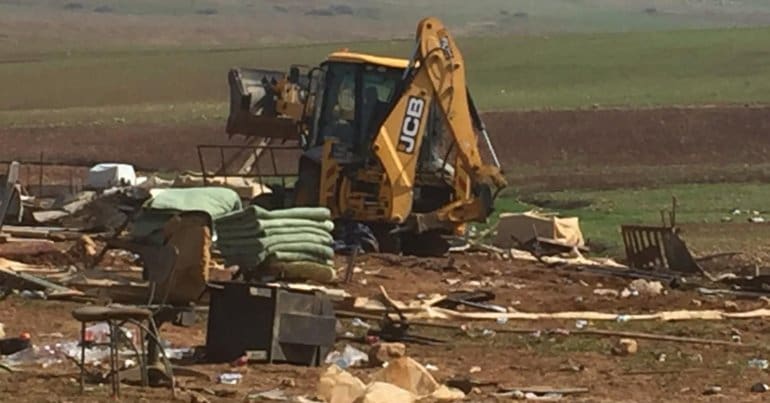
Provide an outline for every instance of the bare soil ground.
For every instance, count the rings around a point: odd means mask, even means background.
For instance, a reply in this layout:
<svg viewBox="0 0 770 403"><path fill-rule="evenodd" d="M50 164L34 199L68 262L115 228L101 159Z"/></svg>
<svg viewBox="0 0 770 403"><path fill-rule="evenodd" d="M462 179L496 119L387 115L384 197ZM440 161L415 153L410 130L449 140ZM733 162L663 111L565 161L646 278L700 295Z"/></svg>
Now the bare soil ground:
<svg viewBox="0 0 770 403"><path fill-rule="evenodd" d="M639 352L631 356L617 356L610 353L616 338L593 338L544 333L512 335L499 332L491 338L474 338L459 330L440 330L416 327L417 333L451 340L444 346L408 345L408 354L420 362L437 366L434 376L441 382L456 376L469 376L475 380L522 386L587 387L590 393L572 399L578 401L764 401L767 396L748 392L756 382L770 382L768 372L748 367L748 360L757 357L767 358L767 351L762 347L745 349L639 340ZM545 312L590 310L621 313L638 313L680 309L722 309L725 304L721 298L699 296L693 291L670 289L665 296L621 299L595 295L595 288L623 289L629 280L546 268L532 263L493 260L484 256L457 256L453 266L457 269L444 272L447 261L443 259L416 260L407 258L364 256L359 264L364 272L356 275L352 285L342 287L356 296L376 296L380 285L386 288L392 297L406 301L416 298L417 294L446 293L462 287L470 281L491 282L488 286L496 295L495 303L528 312ZM207 374L207 378L179 378L182 388L204 390L203 395L212 401L242 401L251 393L279 387L289 395L313 396L321 369L284 365L255 365L233 368L226 364L196 364L189 367ZM0 396L23 402L102 401L108 399L108 386L93 387L83 397L78 392L76 367L66 363L44 368L34 367L20 373L0 375ZM66 302L28 300L13 296L2 302L2 320L9 335L28 330L39 345L76 339L79 327L69 314L78 304ZM730 340L732 334L740 333L743 343L767 344L768 320L752 319L739 321L635 322L590 322L589 328L653 332L673 335ZM193 328L163 327L162 333L174 346L189 347L205 344L205 317ZM541 329L575 329L575 321L510 321L502 326L489 322L472 322L476 328L493 327ZM123 386L124 401L171 401L169 389ZM215 375L227 371L243 372L245 379L237 386L216 385ZM490 396L495 387L484 387L468 397L470 401L496 401ZM765 302L753 300L735 301L741 311L762 307ZM715 385L722 386L721 396L703 396L704 389ZM362 368L351 371L365 380L375 369ZM343 321L344 330L361 332L347 321ZM450 286L445 278L462 279L460 285ZM179 392L179 401L190 401L188 392ZM479 366L482 371L471 374L470 368ZM59 331L64 337L44 335ZM336 348L343 348L346 342L339 342Z"/></svg>
<svg viewBox="0 0 770 403"><path fill-rule="evenodd" d="M520 386L588 387L590 392L573 400L594 401L766 401L767 395L748 392L756 382L770 383L768 372L747 366L751 358L768 358L766 347L770 322L764 318L732 321L640 322L591 322L589 328L650 332L728 341L738 333L744 343L757 343L760 347L745 349L639 340L639 353L623 357L610 353L617 338L593 338L534 331L558 328L570 330L576 327L575 321L510 321L502 326L491 322L474 322L472 326L532 329L532 333L513 335L499 332L492 338L474 338L461 331L414 328L420 333L451 340L440 347L408 345L408 354L421 363L437 365L434 375L440 382L456 376ZM636 183L638 172L658 173L664 166L684 166L703 174L704 167L763 164L766 160L770 119L767 108L674 108L631 111L624 110L519 112L488 113L485 118L510 175L539 179L552 185L593 186ZM694 290L670 289L665 296L620 298L594 295L595 288L623 289L630 280L547 268L533 263L496 260L476 255L456 257L455 270L444 271L445 260L413 260L365 256L359 265L366 273L357 274L353 284L341 286L355 296L375 296L382 284L395 299L412 300L419 294L446 293L476 280L495 293L495 303L524 312L586 311L637 313L682 309L724 309L726 299L700 295ZM132 126L0 130L0 159L38 160L41 150L47 162L84 165L107 161L127 161L144 170L173 171L199 168L195 144L228 142L220 123L188 127ZM190 367L206 373L207 379L180 378L181 387L199 390L211 401L243 401L249 393L280 387L290 395L313 395L321 369L281 365L255 365L233 368L228 365L197 364ZM44 368L34 367L13 375L0 372L0 401L12 400L21 402L108 401L108 386L94 387L82 397L78 392L76 367L66 363ZM14 295L0 302L0 320L10 336L27 330L38 345L77 339L78 325L70 314L76 303L28 300ZM18 245L2 245L0 256L35 263L72 264L71 258L59 252ZM189 347L205 344L205 317L193 328L164 327L162 333L174 346ZM124 386L124 401L170 401L170 391ZM214 378L224 371L244 372L244 379L237 387L217 384ZM733 301L741 311L764 307L765 301L748 299ZM469 396L469 401L495 401L490 395L494 388L486 387ZM68 170L44 174L46 179L68 180ZM713 385L722 386L722 395L706 396L702 391ZM375 369L354 369L354 373L365 380ZM179 401L191 401L187 392L180 392ZM344 330L361 331L343 320ZM557 172L561 168L574 173L566 178ZM460 284L451 287L446 279L460 279ZM281 164L293 165L295 161L287 157ZM28 175L35 180L38 174L33 168ZM482 371L469 374L476 365ZM47 335L59 331L63 337ZM695 224L687 229L698 232Z"/></svg>
<svg viewBox="0 0 770 403"><path fill-rule="evenodd" d="M552 186L615 186L649 182L651 177L664 175L684 181L693 177L704 181L734 178L764 180L769 176L765 170L752 168L766 163L770 145L765 135L770 128L770 115L767 108L753 107L708 107L704 108L670 108L631 110L614 109L610 110L501 112L485 113L485 119L505 168L515 183L546 183ZM222 123L203 123L193 126L126 125L47 128L0 129L0 160L17 159L36 162L43 152L45 161L88 166L96 162L115 161L132 163L142 170L159 171L199 170L200 165L195 146L199 144L230 144ZM281 168L291 169L296 162L295 157L288 155L277 159ZM204 155L207 166L219 164L218 150Z"/></svg>

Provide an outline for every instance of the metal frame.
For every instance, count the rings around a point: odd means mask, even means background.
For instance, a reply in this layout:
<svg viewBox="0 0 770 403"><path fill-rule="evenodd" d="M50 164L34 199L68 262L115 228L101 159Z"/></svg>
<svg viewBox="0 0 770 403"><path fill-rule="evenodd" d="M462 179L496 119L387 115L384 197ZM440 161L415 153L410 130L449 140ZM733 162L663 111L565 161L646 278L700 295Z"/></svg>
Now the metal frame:
<svg viewBox="0 0 770 403"><path fill-rule="evenodd" d="M702 270L678 234L676 227L662 226L664 227L633 225L622 225L621 231L627 259L630 266L634 268L652 270L665 269L689 273L696 273Z"/></svg>
<svg viewBox="0 0 770 403"><path fill-rule="evenodd" d="M226 181L228 177L256 177L260 183L265 183L264 178L269 177L280 178L283 186L286 187L286 178L299 176L297 172L287 173L279 173L275 155L275 151L280 150L296 150L301 152L302 148L297 145L293 146L285 145L228 145L206 144L198 144L197 151L200 165L204 186L209 186L209 177L214 176L223 176ZM225 150L239 150L238 156L242 156L241 152L250 150L253 154L255 158L255 162L250 170L246 172L229 172L228 170L233 161L226 158ZM209 175L205 161L204 150L218 150L220 162L213 175ZM272 168L272 174L266 174L261 171L258 163L264 152L268 152Z"/></svg>

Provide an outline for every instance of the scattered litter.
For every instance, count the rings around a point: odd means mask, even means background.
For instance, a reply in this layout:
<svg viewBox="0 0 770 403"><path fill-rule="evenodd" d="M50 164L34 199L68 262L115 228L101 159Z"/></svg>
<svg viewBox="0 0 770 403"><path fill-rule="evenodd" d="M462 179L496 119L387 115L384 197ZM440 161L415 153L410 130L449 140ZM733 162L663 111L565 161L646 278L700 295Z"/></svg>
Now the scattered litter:
<svg viewBox="0 0 770 403"><path fill-rule="evenodd" d="M767 392L770 388L767 384L763 383L757 383L751 386L751 392L756 393L762 393Z"/></svg>
<svg viewBox="0 0 770 403"><path fill-rule="evenodd" d="M495 336L496 334L497 333L493 330L484 328L481 334L482 337L486 337L490 338Z"/></svg>
<svg viewBox="0 0 770 403"><path fill-rule="evenodd" d="M60 364L72 358L80 359L81 350L79 345L79 341L69 341L65 342L39 346L33 346L10 355L3 358L3 363L11 366L34 365L38 365L44 368ZM94 347L85 350L85 363L88 365L97 365L107 360L110 353L108 347ZM121 350L120 355L125 352ZM128 350L125 353L130 354Z"/></svg>
<svg viewBox="0 0 770 403"><path fill-rule="evenodd" d="M620 293L620 297L623 298L628 298L632 296L638 296L639 292L635 289L624 288Z"/></svg>
<svg viewBox="0 0 770 403"><path fill-rule="evenodd" d="M406 345L402 343L387 343L383 342L372 345L372 346L369 352L369 363L375 366L381 366L393 359L396 359L405 356L406 352Z"/></svg>
<svg viewBox="0 0 770 403"><path fill-rule="evenodd" d="M194 353L194 349L190 348L174 348L168 347L170 348L164 348L166 355L169 359L177 360L181 360L183 359L192 357Z"/></svg>
<svg viewBox="0 0 770 403"><path fill-rule="evenodd" d="M597 288L599 289L594 289L593 292L594 295L603 296L619 297L620 293L616 290L603 288Z"/></svg>
<svg viewBox="0 0 770 403"><path fill-rule="evenodd" d="M705 395L714 395L721 394L722 390L723 389L719 386L714 385L716 386L711 386L705 389L703 393Z"/></svg>
<svg viewBox="0 0 770 403"><path fill-rule="evenodd" d="M425 367L424 368L429 371L434 372L439 370L439 368L435 365L431 364L427 364L423 366Z"/></svg>
<svg viewBox="0 0 770 403"><path fill-rule="evenodd" d="M748 218L748 222L751 223L765 223L766 221L764 217L758 216L755 216Z"/></svg>
<svg viewBox="0 0 770 403"><path fill-rule="evenodd" d="M351 325L355 327L360 327L368 329L371 328L371 325L364 321L359 318L353 318L351 321Z"/></svg>
<svg viewBox="0 0 770 403"><path fill-rule="evenodd" d="M289 400L284 391L280 390L279 388L274 389L262 392L249 394L247 397L247 400L255 400L262 401L260 400L275 401L285 401Z"/></svg>
<svg viewBox="0 0 770 403"><path fill-rule="evenodd" d="M4 324L1 321L0 324L0 338L5 338L6 335L5 332Z"/></svg>
<svg viewBox="0 0 770 403"><path fill-rule="evenodd" d="M448 284L448 285L453 286L461 282L461 279L451 278L445 278L443 281Z"/></svg>
<svg viewBox="0 0 770 403"><path fill-rule="evenodd" d="M550 393L542 395L538 395L532 392L524 393L524 397L526 400L547 401L557 401L564 397L560 394L554 393Z"/></svg>
<svg viewBox="0 0 770 403"><path fill-rule="evenodd" d="M23 298L26 299L32 299L43 300L47 299L47 298L46 294L42 291L38 290L34 291L30 290L22 290L19 295Z"/></svg>
<svg viewBox="0 0 770 403"><path fill-rule="evenodd" d="M554 401L557 401L568 395L574 395L588 393L588 388L553 388L545 386L546 387L515 387L503 386L500 387L501 393L495 393L494 396L499 397L509 397L518 400Z"/></svg>
<svg viewBox="0 0 770 403"><path fill-rule="evenodd" d="M321 376L317 388L317 397L326 402L331 403L343 403L352 402L365 393L366 386L361 380L344 370L335 365L331 365Z"/></svg>
<svg viewBox="0 0 770 403"><path fill-rule="evenodd" d="M406 390L390 383L382 382L373 382L366 387L363 394L360 398L354 401L358 403L385 403L396 402L411 403L417 401L417 397L413 394Z"/></svg>
<svg viewBox="0 0 770 403"><path fill-rule="evenodd" d="M756 359L756 358L748 361L748 367L751 368L755 368L759 369L764 370L768 369L770 367L770 363L765 359Z"/></svg>
<svg viewBox="0 0 770 403"><path fill-rule="evenodd" d="M665 362L667 359L667 355L664 353L659 353L657 356L657 361L660 362Z"/></svg>
<svg viewBox="0 0 770 403"><path fill-rule="evenodd" d="M430 373L427 367L422 365L413 359L408 357L404 357L391 361L387 367L377 372L371 376L372 381L377 382L385 382L393 384L410 392L418 396L423 396L430 395L438 389L439 385Z"/></svg>
<svg viewBox="0 0 770 403"><path fill-rule="evenodd" d="M629 321L631 318L629 315L625 314L621 314L616 316L616 322L620 323L624 323Z"/></svg>
<svg viewBox="0 0 770 403"><path fill-rule="evenodd" d="M663 284L659 281L650 281L643 279L635 279L629 284L629 288L633 291L637 291L639 295L650 296L656 296L664 294L664 288Z"/></svg>
<svg viewBox="0 0 770 403"><path fill-rule="evenodd" d="M239 383L242 379L242 374L238 373L223 373L218 376L218 381L220 384L235 385Z"/></svg>
<svg viewBox="0 0 770 403"><path fill-rule="evenodd" d="M737 303L733 301L725 301L724 304L724 309L728 311L737 311L740 309Z"/></svg>
<svg viewBox="0 0 770 403"><path fill-rule="evenodd" d="M325 359L325 363L330 364L334 364L343 369L360 365L361 363L368 362L369 359L367 354L349 345L346 345L342 353L335 351L330 352Z"/></svg>
<svg viewBox="0 0 770 403"><path fill-rule="evenodd" d="M482 371L481 367L477 366L476 366L469 368L469 373L472 374L477 373Z"/></svg>
<svg viewBox="0 0 770 403"><path fill-rule="evenodd" d="M612 353L616 355L622 356L635 355L638 351L638 344L636 340L628 338L621 338L617 343L612 349Z"/></svg>
<svg viewBox="0 0 770 403"><path fill-rule="evenodd" d="M588 326L588 321L584 320L577 320L575 324L575 327L578 329L582 329Z"/></svg>
<svg viewBox="0 0 770 403"><path fill-rule="evenodd" d="M496 319L496 322L501 325L503 325L507 323L508 322L508 318L506 317L500 317Z"/></svg>
<svg viewBox="0 0 770 403"><path fill-rule="evenodd" d="M43 338L62 338L65 336L60 332L55 332L51 333L42 333L38 335L38 337Z"/></svg>

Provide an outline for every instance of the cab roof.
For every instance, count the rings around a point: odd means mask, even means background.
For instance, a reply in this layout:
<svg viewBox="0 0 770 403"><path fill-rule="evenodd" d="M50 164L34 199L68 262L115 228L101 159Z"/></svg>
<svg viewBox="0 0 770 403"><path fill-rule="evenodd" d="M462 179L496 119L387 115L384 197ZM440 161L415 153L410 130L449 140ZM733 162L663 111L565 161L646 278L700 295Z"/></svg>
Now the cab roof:
<svg viewBox="0 0 770 403"><path fill-rule="evenodd" d="M404 59L387 57L344 51L339 51L328 54L327 61L333 62L364 63L378 65L392 68L405 69L408 65L408 60Z"/></svg>

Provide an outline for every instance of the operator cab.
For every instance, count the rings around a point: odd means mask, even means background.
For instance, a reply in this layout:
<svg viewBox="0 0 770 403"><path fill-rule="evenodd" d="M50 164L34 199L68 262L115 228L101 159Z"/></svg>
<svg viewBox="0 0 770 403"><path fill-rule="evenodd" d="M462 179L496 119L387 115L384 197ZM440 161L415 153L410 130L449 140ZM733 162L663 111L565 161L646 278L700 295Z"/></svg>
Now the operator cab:
<svg viewBox="0 0 770 403"><path fill-rule="evenodd" d="M339 150L349 153L354 160L365 160L369 155L372 141L388 112L407 64L407 60L387 58L346 52L337 52L330 55L326 62L320 66L322 73L319 78L317 96L319 101L312 130L313 136L308 142L310 147L321 147L327 138L336 138Z"/></svg>
<svg viewBox="0 0 770 403"><path fill-rule="evenodd" d="M368 163L374 138L390 111L408 64L407 60L347 52L336 52L329 55L326 62L322 63L316 85L317 102L314 120L311 125L311 137L306 143L308 148L315 149L321 148L328 137L337 139L336 153L338 161L347 161L353 163ZM417 171L435 173L451 167L444 162L446 146L438 143L442 140L441 132L443 125L435 108L431 107L428 129L425 134Z"/></svg>

